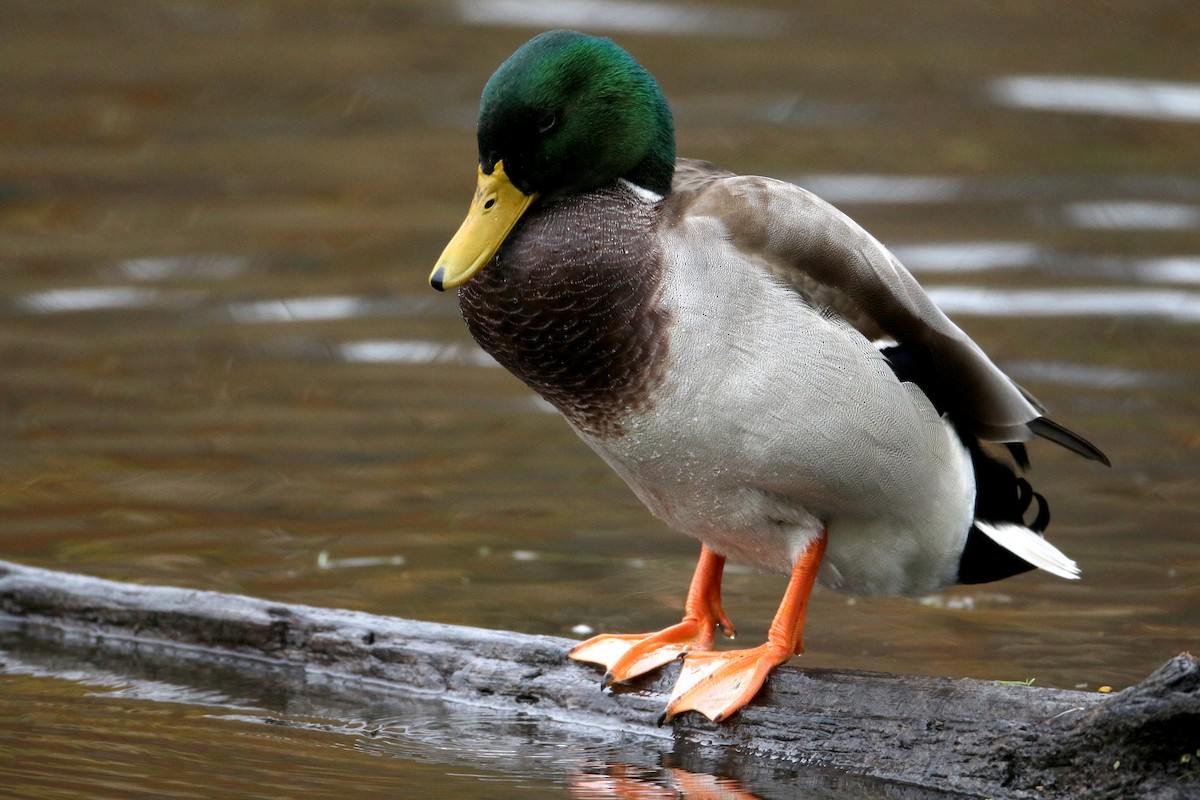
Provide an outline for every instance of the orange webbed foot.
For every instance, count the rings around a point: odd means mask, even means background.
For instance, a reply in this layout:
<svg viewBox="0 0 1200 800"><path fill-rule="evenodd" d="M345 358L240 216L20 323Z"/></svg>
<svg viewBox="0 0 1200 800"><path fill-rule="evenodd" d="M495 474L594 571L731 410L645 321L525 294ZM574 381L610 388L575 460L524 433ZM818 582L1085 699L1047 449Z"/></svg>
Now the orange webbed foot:
<svg viewBox="0 0 1200 800"><path fill-rule="evenodd" d="M661 724L686 711L697 711L715 722L720 722L747 704L760 690L772 669L788 660L793 653L775 643L768 642L755 648L722 652L698 652L687 655L665 711L660 719Z"/></svg>
<svg viewBox="0 0 1200 800"><path fill-rule="evenodd" d="M827 537L823 529L795 563L782 601L769 630L767 643L751 649L722 652L700 652L687 654L660 724L685 711L698 711L714 722L721 722L743 707L758 693L772 670L803 650L802 639L807 605L825 549Z"/></svg>

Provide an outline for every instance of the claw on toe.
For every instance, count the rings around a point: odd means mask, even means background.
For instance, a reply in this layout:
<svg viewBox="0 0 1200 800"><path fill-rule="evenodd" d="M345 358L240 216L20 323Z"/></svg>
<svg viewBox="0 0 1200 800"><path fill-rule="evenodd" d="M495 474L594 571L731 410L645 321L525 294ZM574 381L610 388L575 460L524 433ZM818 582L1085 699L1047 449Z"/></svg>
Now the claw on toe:
<svg viewBox="0 0 1200 800"><path fill-rule="evenodd" d="M656 633L626 635L600 634L577 645L568 656L573 659L603 665L607 671L603 683L604 688L615 682L626 681L670 663L686 653L711 649L716 628L720 627L726 636L734 637L733 624L720 606L720 581L725 559L704 546L685 602L685 614L681 622Z"/></svg>
<svg viewBox="0 0 1200 800"><path fill-rule="evenodd" d="M576 646L568 656L573 659L603 665L607 671L601 684L605 688L612 684L627 681L670 663L691 650L711 648L713 636L712 625L687 620L657 633L624 635L600 634Z"/></svg>

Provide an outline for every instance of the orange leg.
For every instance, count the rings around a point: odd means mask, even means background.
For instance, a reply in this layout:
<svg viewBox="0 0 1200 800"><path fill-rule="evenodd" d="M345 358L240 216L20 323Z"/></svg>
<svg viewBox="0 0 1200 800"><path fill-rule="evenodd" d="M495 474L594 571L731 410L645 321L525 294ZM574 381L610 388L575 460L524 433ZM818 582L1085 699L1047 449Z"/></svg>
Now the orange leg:
<svg viewBox="0 0 1200 800"><path fill-rule="evenodd" d="M699 652L686 655L681 672L661 721L666 721L683 711L696 710L716 722L722 721L750 701L761 688L771 670L803 651L802 637L808 600L825 550L827 535L824 529L794 565L784 597L771 625L766 643L752 649L721 652Z"/></svg>
<svg viewBox="0 0 1200 800"><path fill-rule="evenodd" d="M604 665L607 669L603 686L629 680L670 662L687 652L712 649L714 629L719 626L731 639L736 631L721 606L720 588L725 559L704 545L694 574L685 604L685 612L681 622L656 633L623 635L600 634L577 645L569 655L572 659Z"/></svg>

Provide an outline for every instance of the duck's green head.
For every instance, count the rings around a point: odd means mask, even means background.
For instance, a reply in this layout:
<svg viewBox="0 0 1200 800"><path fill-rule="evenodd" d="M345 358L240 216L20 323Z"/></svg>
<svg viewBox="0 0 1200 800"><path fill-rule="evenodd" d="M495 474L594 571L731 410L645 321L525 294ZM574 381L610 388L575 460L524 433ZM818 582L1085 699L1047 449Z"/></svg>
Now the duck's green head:
<svg viewBox="0 0 1200 800"><path fill-rule="evenodd" d="M498 68L483 90L478 121L479 169L477 190L466 220L439 259L429 281L439 290L463 284L490 260L525 211L538 199L552 199L582 192L623 179L662 196L669 193L675 160L674 130L670 110L654 78L626 52L610 40L568 31L551 31L532 38Z"/></svg>

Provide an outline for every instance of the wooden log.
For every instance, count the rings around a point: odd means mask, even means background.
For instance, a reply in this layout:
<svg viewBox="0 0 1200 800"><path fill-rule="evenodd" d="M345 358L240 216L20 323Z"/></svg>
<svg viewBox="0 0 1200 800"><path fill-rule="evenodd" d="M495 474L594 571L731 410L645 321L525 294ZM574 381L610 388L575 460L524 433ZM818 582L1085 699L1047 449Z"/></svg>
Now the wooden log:
<svg viewBox="0 0 1200 800"><path fill-rule="evenodd" d="M287 671L290 691L337 685L434 698L443 703L463 703L575 729L601 728L646 742L666 762L688 774L716 773L757 786L796 787L796 775L824 769L840 771L842 789L855 780L892 782L889 797L975 796L988 797L1200 797L1200 661L1185 652L1140 683L1113 696L974 680L787 667L777 670L755 702L720 726L688 713L663 730L654 726L678 669L674 665L651 677L602 693L598 669L566 660L571 640L486 630L279 603L205 591L128 584L0 562L0 620L28 636L76 642L112 650L153 649L166 658L236 662L241 670Z"/></svg>

